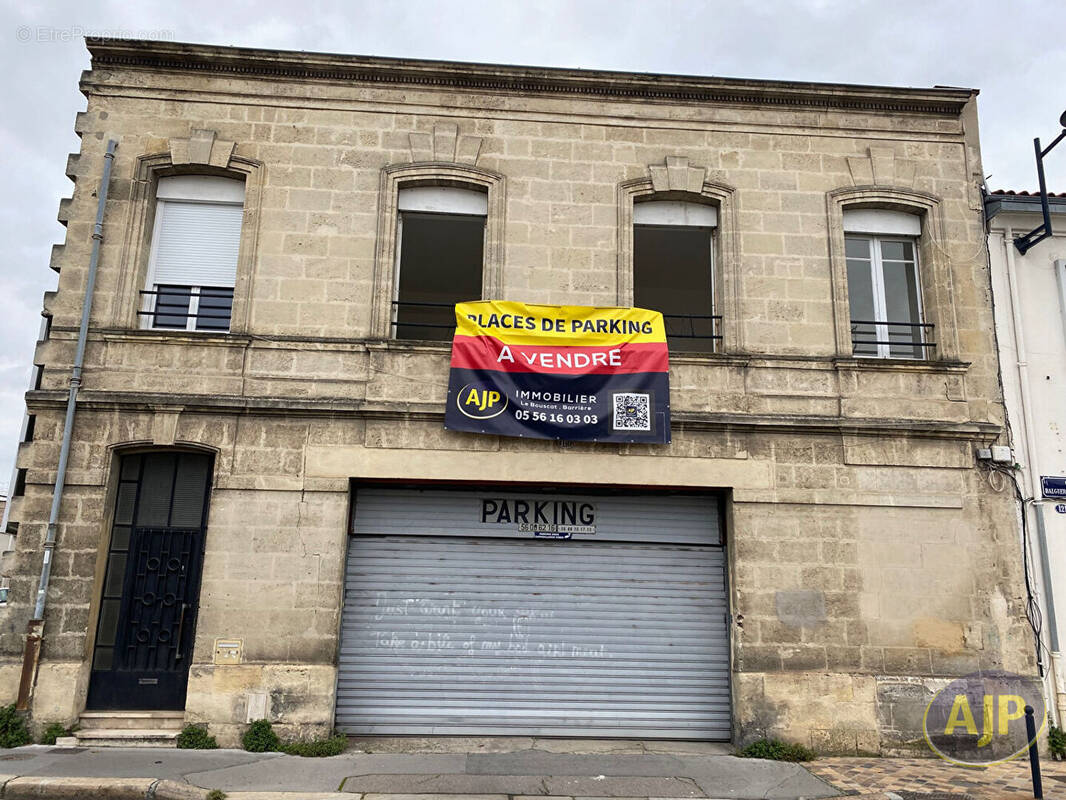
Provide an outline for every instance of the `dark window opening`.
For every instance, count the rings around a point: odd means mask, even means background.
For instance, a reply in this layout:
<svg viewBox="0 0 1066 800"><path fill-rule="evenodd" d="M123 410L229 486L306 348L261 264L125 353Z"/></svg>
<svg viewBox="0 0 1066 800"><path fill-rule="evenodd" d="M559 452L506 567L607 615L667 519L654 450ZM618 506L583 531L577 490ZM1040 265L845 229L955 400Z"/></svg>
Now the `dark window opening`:
<svg viewBox="0 0 1066 800"><path fill-rule="evenodd" d="M720 337L719 320L714 317L713 288L712 228L634 225L634 304L638 307L659 311L663 314L669 345L672 351L712 352L716 349L715 343Z"/></svg>
<svg viewBox="0 0 1066 800"><path fill-rule="evenodd" d="M34 439L36 415L30 414L27 416L24 435L22 441L25 442L32 442Z"/></svg>
<svg viewBox="0 0 1066 800"><path fill-rule="evenodd" d="M454 305L459 302L481 299L484 249L485 216L413 212L402 212L400 218L398 285L393 310L394 338L451 341L455 328Z"/></svg>
<svg viewBox="0 0 1066 800"><path fill-rule="evenodd" d="M40 390L42 385L44 370L43 365L34 364L33 389L36 390Z"/></svg>
<svg viewBox="0 0 1066 800"><path fill-rule="evenodd" d="M20 497L25 495L27 475L27 468L17 468L15 482L12 492L12 497Z"/></svg>

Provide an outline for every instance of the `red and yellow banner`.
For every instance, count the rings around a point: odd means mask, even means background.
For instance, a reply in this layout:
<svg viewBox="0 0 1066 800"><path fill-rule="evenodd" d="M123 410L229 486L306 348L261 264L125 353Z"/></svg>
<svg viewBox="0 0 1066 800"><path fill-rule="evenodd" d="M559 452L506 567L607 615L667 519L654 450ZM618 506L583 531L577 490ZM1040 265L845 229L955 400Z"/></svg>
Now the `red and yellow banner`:
<svg viewBox="0 0 1066 800"><path fill-rule="evenodd" d="M502 435L589 441L669 442L668 386L668 351L661 313L644 309L533 305L503 301L480 301L457 304L445 427L452 429Z"/></svg>

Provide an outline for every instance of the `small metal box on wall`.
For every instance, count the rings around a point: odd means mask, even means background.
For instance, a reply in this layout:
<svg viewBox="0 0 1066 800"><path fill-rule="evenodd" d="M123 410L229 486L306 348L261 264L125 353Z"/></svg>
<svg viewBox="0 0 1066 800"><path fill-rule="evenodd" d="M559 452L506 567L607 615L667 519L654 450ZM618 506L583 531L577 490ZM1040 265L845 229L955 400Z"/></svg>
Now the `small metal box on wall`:
<svg viewBox="0 0 1066 800"><path fill-rule="evenodd" d="M213 663L217 665L235 665L241 663L243 654L243 639L235 638L216 638L214 641L214 648Z"/></svg>

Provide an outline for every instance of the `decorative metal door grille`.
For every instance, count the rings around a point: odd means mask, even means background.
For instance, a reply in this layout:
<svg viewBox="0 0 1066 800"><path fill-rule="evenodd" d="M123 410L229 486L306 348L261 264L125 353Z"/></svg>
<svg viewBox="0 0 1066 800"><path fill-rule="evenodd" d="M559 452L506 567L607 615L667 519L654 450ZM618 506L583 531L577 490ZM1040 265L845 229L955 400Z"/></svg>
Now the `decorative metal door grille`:
<svg viewBox="0 0 1066 800"><path fill-rule="evenodd" d="M207 496L211 462L209 455L172 452L130 455L122 458L109 554L100 609L88 702L89 708L179 709L183 707L197 606L207 510Z"/></svg>
<svg viewBox="0 0 1066 800"><path fill-rule="evenodd" d="M198 529L135 528L133 533L134 551L130 600L123 640L126 668L134 670L172 670L180 667L185 654L181 651L184 623L190 615L188 565L199 548L202 531Z"/></svg>

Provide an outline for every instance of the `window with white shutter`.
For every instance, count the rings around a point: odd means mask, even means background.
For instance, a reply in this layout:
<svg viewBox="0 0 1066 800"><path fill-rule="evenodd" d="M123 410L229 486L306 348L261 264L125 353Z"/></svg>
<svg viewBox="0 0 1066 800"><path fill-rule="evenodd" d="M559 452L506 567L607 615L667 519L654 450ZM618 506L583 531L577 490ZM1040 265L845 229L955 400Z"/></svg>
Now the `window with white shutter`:
<svg viewBox="0 0 1066 800"><path fill-rule="evenodd" d="M924 359L932 345L927 339L927 331L933 327L923 322L918 256L918 244L921 231L920 218L914 214L880 209L856 209L843 212L849 303L853 351L856 356L870 357Z"/></svg>
<svg viewBox="0 0 1066 800"><path fill-rule="evenodd" d="M212 176L172 176L158 179L156 209L145 299L141 314L146 328L224 332L229 331L243 215L244 184L241 180Z"/></svg>

